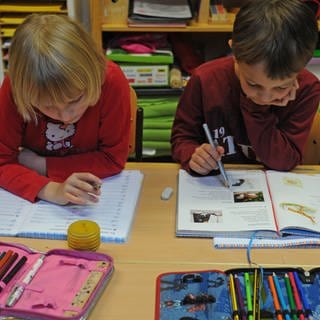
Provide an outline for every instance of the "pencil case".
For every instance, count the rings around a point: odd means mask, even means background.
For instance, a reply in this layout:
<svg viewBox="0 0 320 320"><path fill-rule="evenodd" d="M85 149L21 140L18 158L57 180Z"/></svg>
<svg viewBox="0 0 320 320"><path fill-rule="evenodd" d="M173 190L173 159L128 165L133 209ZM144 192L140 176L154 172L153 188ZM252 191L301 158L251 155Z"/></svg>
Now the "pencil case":
<svg viewBox="0 0 320 320"><path fill-rule="evenodd" d="M113 259L109 255L101 253L63 249L54 249L47 252L39 252L20 244L0 242L0 318L13 317L17 319L44 320L75 319L86 319L109 281L114 269Z"/></svg>
<svg viewBox="0 0 320 320"><path fill-rule="evenodd" d="M210 320L215 319L232 320L258 320L266 319L287 320L320 319L320 267L308 271L298 268L281 268L275 269L269 268L249 269L231 269L224 272L219 270L212 270L185 272L172 272L160 274L157 278L156 287L155 320Z"/></svg>

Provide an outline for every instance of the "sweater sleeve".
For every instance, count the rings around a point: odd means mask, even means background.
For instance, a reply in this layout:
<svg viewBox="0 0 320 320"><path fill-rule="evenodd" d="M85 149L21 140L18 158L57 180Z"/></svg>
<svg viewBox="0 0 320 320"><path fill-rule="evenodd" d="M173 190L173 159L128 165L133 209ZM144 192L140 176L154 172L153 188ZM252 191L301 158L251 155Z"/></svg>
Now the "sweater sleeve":
<svg viewBox="0 0 320 320"><path fill-rule="evenodd" d="M258 159L268 168L287 171L292 169L297 165L301 164L304 146L308 137L312 122L314 116L319 104L320 94L320 85L318 80L314 80L305 85L302 81L296 99L284 107L270 106L257 106L243 96L241 99L241 109L246 127L247 133L253 149Z"/></svg>
<svg viewBox="0 0 320 320"><path fill-rule="evenodd" d="M204 119L201 96L201 84L197 76L193 75L190 79L179 101L172 129L171 139L172 149L172 156L174 160L180 163L182 168L190 172L189 161L196 148L202 143L206 141L204 135L202 128L202 124Z"/></svg>
<svg viewBox="0 0 320 320"><path fill-rule="evenodd" d="M18 152L22 139L24 127L24 122L21 116L18 114L16 106L13 101L10 86L10 81L8 77L6 77L0 89L0 186L5 189L23 198L32 202L36 201L37 195L42 188L49 182L48 178L40 175L36 172L29 169L23 166L18 163Z"/></svg>

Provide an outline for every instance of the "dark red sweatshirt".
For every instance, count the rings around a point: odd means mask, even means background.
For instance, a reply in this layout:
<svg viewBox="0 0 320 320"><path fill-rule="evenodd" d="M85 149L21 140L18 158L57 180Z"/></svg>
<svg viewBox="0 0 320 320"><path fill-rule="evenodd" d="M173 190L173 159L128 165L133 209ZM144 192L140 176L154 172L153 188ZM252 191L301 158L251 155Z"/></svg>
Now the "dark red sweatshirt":
<svg viewBox="0 0 320 320"><path fill-rule="evenodd" d="M0 90L0 187L4 188L9 191L30 201L35 201L40 190L50 181L63 181L74 172L90 172L98 177L103 178L117 174L124 168L128 155L130 119L130 97L128 82L120 68L114 63L109 61L100 98L95 106L89 106L78 122L67 126L62 126L59 122L44 116L39 116L38 123L31 121L26 123L18 112L13 100L9 78L5 79ZM37 172L18 164L18 150L20 146L27 148L46 158L47 176L41 176Z"/></svg>
<svg viewBox="0 0 320 320"><path fill-rule="evenodd" d="M235 74L233 57L224 57L206 63L197 68L189 81L179 102L173 126L171 141L173 159L181 163L184 169L190 170L188 163L196 147L207 141L203 129L202 124L206 121L214 139L225 148L225 155L221 161L228 163L251 163L260 162L267 168L278 170L290 170L301 163L303 151L312 123L313 118L318 107L320 99L320 83L317 77L305 69L298 74L299 87L294 101L290 101L286 107L268 106L259 106L246 97L241 89L239 80Z"/></svg>

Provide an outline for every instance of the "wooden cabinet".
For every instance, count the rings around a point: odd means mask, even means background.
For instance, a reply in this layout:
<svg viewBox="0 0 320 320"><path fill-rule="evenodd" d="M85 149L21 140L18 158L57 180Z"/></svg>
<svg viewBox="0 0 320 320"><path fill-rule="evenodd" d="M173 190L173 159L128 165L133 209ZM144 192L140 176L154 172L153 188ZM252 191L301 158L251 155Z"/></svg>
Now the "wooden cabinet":
<svg viewBox="0 0 320 320"><path fill-rule="evenodd" d="M74 0L54 1L33 0L31 1L14 1L10 0L4 1L0 0L0 44L1 48L0 55L0 83L2 82L3 78L7 71L8 65L8 53L12 37L16 28L24 19L28 15L34 13L43 13L66 14L74 16L75 11Z"/></svg>

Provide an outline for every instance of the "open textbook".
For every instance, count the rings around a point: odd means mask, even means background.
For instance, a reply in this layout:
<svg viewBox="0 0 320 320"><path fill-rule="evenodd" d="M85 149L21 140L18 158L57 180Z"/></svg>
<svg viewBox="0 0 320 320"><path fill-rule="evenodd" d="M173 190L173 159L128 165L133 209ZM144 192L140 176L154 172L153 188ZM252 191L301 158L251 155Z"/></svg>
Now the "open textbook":
<svg viewBox="0 0 320 320"><path fill-rule="evenodd" d="M298 173L256 170L232 170L227 171L232 188L225 188L221 182L219 176L193 177L183 170L179 170L179 176L177 214L176 219L176 236L213 237L217 236L226 237L250 238L256 232L256 238L275 238L286 235L297 235L303 237L320 237L320 174L306 174Z"/></svg>
<svg viewBox="0 0 320 320"><path fill-rule="evenodd" d="M98 203L94 203L82 206L76 205L57 205L44 201L40 201L36 203L31 203L0 188L0 236L12 236L36 238L57 239L66 239L68 226L74 221L83 219L96 221L100 228L102 242L127 242L133 221L143 179L143 174L138 170L124 170L120 174L104 179L101 188L101 195Z"/></svg>

